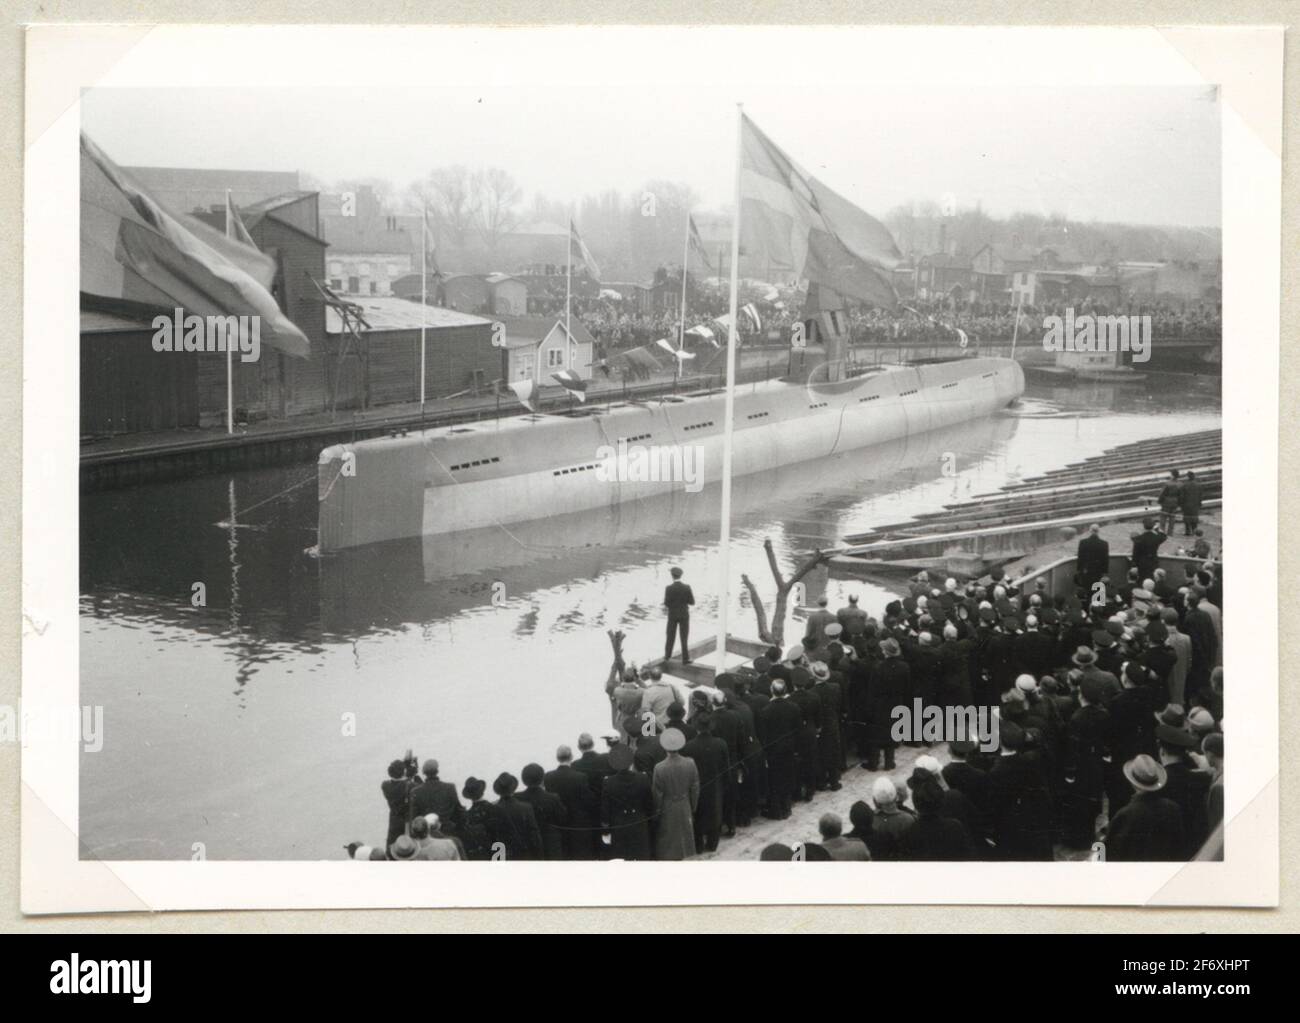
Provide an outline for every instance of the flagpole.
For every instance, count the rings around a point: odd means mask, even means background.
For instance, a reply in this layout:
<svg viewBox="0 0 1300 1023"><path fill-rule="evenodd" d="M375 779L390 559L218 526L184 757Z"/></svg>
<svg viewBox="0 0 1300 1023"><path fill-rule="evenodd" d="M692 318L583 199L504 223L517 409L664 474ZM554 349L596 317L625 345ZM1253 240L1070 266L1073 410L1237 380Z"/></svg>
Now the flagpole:
<svg viewBox="0 0 1300 1023"><path fill-rule="evenodd" d="M726 641L728 632L732 446L734 422L734 396L737 331L738 265L742 200L741 194L743 151L743 104L737 103L737 143L729 305L730 313L728 328L727 379L724 408L723 453L721 475L720 564L718 599L718 627L715 660L715 677L726 671Z"/></svg>
<svg viewBox="0 0 1300 1023"><path fill-rule="evenodd" d="M227 407L227 434L233 434L233 354L228 335L226 341L226 385ZM231 199L231 191L226 189L226 235L228 239L235 235L232 212Z"/></svg>
<svg viewBox="0 0 1300 1023"><path fill-rule="evenodd" d="M571 337L571 298L572 244L574 227L572 217L570 217L570 230L567 237L566 246L566 292L565 315L566 341L566 359L568 342Z"/></svg>
<svg viewBox="0 0 1300 1023"><path fill-rule="evenodd" d="M428 241L427 218L427 200L422 203L422 231L421 274L421 306L420 347L420 374L419 397L422 415L426 400L426 330L427 308L427 261Z"/></svg>
<svg viewBox="0 0 1300 1023"><path fill-rule="evenodd" d="M1023 304L1024 292L1021 290L1018 303L1015 323L1013 329L1013 337L1011 349L1010 358L1014 360L1017 340L1020 317Z"/></svg>
<svg viewBox="0 0 1300 1023"><path fill-rule="evenodd" d="M691 214L688 208L686 219L686 226L682 270L681 306L679 330L679 350L684 349L685 320L687 291L687 270L689 257Z"/></svg>

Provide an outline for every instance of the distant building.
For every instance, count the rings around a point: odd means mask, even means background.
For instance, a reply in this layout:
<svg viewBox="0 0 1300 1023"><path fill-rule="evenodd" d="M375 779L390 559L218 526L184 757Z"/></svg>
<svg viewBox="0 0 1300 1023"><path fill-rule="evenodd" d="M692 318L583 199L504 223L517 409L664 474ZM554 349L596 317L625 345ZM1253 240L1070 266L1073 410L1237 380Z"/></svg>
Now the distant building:
<svg viewBox="0 0 1300 1023"><path fill-rule="evenodd" d="M974 291L971 259L963 256L941 252L924 256L918 261L915 274L915 289L917 296L925 299L952 298L958 301L968 301Z"/></svg>
<svg viewBox="0 0 1300 1023"><path fill-rule="evenodd" d="M350 295L388 296L393 293L393 282L409 274L419 272L422 230L419 217L398 215L384 208L371 188L364 186L351 193L335 193L322 197L321 225L323 236L329 244L327 279L333 290Z"/></svg>
<svg viewBox="0 0 1300 1023"><path fill-rule="evenodd" d="M527 314L528 289L525 281L518 277L501 273L489 275L486 280L489 290L491 313L497 316L523 316Z"/></svg>
<svg viewBox="0 0 1300 1023"><path fill-rule="evenodd" d="M493 323L485 318L394 297L364 296L353 300L370 327L358 330L359 340L345 331L341 315L332 307L326 310L326 329L336 350L344 353L336 374L338 390L334 400L336 408L364 408L419 400L420 336L423 323L425 339L425 398L489 390L501 375L501 349L493 345Z"/></svg>
<svg viewBox="0 0 1300 1023"><path fill-rule="evenodd" d="M457 273L446 273L441 277L438 304L450 309L473 314L487 313L491 311L491 302L489 285L486 277L482 275Z"/></svg>
<svg viewBox="0 0 1300 1023"><path fill-rule="evenodd" d="M274 196L300 191L299 174L295 171L219 170L187 168L126 167L122 168L155 198L176 213L209 212L215 205L224 207L228 189L232 201L241 209Z"/></svg>
<svg viewBox="0 0 1300 1023"><path fill-rule="evenodd" d="M521 225L499 236L494 256L497 265L513 271L531 270L548 265L555 266L562 275L565 271L569 230L567 226L548 221L536 221Z"/></svg>
<svg viewBox="0 0 1300 1023"><path fill-rule="evenodd" d="M571 322L571 335L566 333L562 317L527 316L523 317L502 317L498 320L504 325L503 377L509 381L533 379L540 385L552 384L551 375L562 370L572 370L583 379L591 379L595 345L594 337L575 316Z"/></svg>
<svg viewBox="0 0 1300 1023"><path fill-rule="evenodd" d="M1038 264L1036 253L1014 242L1010 245L998 244L986 244L975 253L970 262L972 277L973 293L980 300L1014 305L1013 287L1016 273L1026 274L1035 270ZM1027 286L1023 277L1021 287Z"/></svg>
<svg viewBox="0 0 1300 1023"><path fill-rule="evenodd" d="M1220 270L1216 266L1187 261L1151 262L1120 261L1116 267L1126 295L1130 298L1180 305L1192 304L1208 301L1217 302L1221 291ZM1216 277L1220 284L1216 286Z"/></svg>

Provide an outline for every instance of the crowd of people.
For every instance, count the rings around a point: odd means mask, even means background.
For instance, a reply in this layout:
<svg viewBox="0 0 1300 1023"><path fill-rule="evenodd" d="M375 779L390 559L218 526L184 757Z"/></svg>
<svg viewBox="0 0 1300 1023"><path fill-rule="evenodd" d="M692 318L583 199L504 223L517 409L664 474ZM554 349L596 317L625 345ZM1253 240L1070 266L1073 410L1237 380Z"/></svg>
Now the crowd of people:
<svg viewBox="0 0 1300 1023"><path fill-rule="evenodd" d="M786 651L773 647L750 663L692 689L655 667L642 671L623 663L618 633L608 684L612 726L601 738L581 735L574 750L560 746L550 771L535 762L491 782L468 777L459 788L440 778L437 760L395 759L381 788L389 810L384 846L348 845L355 859L674 859L716 850L721 840L761 819L787 820L795 804L841 788L846 770L876 772L868 799L853 803L847 824L834 813L821 816L818 833L765 847L761 859L946 860L1041 861L1088 852L1115 861L1185 860L1214 848L1223 811L1222 551L1187 560L1179 571L1159 568L1159 548L1167 538L1152 517L1134 535L1127 576L1111 579L1108 546L1095 525L1080 542L1074 590L1051 596L1042 581L1020 589L996 570L982 580L933 582L923 573L876 618L857 606L857 597L833 613L824 598L808 618L804 639ZM944 721L981 709L996 724L994 743L981 734L899 735L898 709L939 708ZM899 744L918 748L908 777L893 776Z"/></svg>

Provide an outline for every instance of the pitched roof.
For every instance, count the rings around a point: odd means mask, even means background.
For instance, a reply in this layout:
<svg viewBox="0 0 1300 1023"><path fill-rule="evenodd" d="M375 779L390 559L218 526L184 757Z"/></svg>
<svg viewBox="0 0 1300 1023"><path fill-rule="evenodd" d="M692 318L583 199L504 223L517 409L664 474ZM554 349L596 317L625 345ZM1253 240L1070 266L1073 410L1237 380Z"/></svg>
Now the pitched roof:
<svg viewBox="0 0 1300 1023"><path fill-rule="evenodd" d="M563 318L551 316L525 316L519 317L502 316L494 318L505 325L506 348L529 347L539 345L558 325L563 331ZM571 338L579 344L594 343L594 337L579 319L573 318L571 322Z"/></svg>

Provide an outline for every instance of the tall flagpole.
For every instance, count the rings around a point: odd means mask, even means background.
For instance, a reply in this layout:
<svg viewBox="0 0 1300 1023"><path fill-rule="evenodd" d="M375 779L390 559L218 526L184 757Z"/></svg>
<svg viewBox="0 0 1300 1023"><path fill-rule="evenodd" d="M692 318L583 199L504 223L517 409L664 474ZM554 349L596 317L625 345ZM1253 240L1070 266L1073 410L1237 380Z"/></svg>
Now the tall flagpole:
<svg viewBox="0 0 1300 1023"><path fill-rule="evenodd" d="M1010 356L1011 360L1015 358L1015 352L1018 335L1018 331L1021 312L1023 305L1024 292L1020 291L1019 300L1017 306L1015 323L1013 329L1013 336Z"/></svg>
<svg viewBox="0 0 1300 1023"><path fill-rule="evenodd" d="M227 407L227 434L233 434L233 354L228 335L226 345L226 385ZM234 230L233 213L231 201L231 191L226 189L226 238L235 238L238 233Z"/></svg>
<svg viewBox="0 0 1300 1023"><path fill-rule="evenodd" d="M726 644L728 625L732 450L737 330L738 271L742 200L741 195L743 152L743 104L737 103L737 145L730 284L727 365L727 383L724 408L723 454L721 474L721 510L719 600L717 644L715 659L715 675L725 672Z"/></svg>
<svg viewBox="0 0 1300 1023"><path fill-rule="evenodd" d="M568 342L572 338L570 317L571 297L572 262L572 245L574 228L572 217L570 217L570 228L566 241L566 291L565 314L566 342L566 353L568 346Z"/></svg>
<svg viewBox="0 0 1300 1023"><path fill-rule="evenodd" d="M689 258L691 215L688 208L686 219L686 232L682 268L681 307L679 329L679 350L684 349L685 318L687 293L687 271Z"/></svg>
<svg viewBox="0 0 1300 1023"><path fill-rule="evenodd" d="M419 398L422 414L424 409L426 398L426 333L427 305L427 260L428 242L427 199L422 204L421 294L420 359L420 373Z"/></svg>

